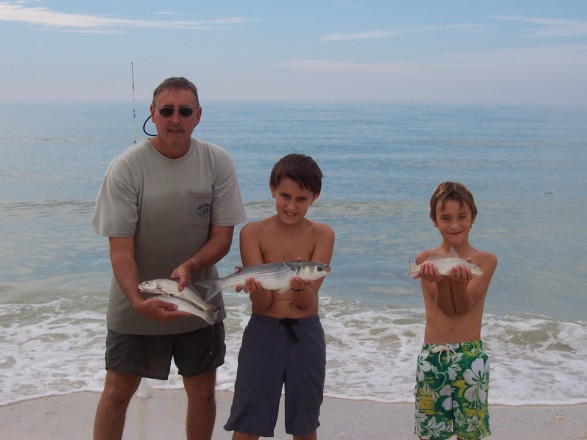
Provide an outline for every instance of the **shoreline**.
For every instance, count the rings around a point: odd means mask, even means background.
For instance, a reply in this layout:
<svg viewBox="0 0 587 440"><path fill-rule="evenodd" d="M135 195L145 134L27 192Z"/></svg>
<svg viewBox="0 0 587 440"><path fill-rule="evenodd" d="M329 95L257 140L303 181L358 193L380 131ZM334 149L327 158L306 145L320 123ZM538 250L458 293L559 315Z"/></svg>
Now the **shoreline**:
<svg viewBox="0 0 587 440"><path fill-rule="evenodd" d="M3 440L88 439L92 438L93 420L100 393L82 392L65 395L39 398L10 404L0 407L0 436ZM413 432L414 407L410 403L381 403L369 401L339 399L326 397L322 406L318 437L324 439L380 439L389 438L393 440L415 439ZM587 439L587 404L559 406L511 406L490 405L492 435L488 438L497 440L564 439ZM149 398L134 397L128 409L124 440L143 440L163 438L185 439L185 420L186 398L183 390L163 390L151 389ZM223 426L229 414L233 393L226 391L216 391L217 415L213 439L229 440L233 433L224 431ZM283 410L281 406L274 439L292 439L284 431Z"/></svg>

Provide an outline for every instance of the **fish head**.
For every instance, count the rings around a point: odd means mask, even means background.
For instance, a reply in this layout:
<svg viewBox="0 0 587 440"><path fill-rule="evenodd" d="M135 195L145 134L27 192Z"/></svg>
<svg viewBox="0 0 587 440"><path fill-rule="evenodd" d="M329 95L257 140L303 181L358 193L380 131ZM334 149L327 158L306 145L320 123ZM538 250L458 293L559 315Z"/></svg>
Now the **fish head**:
<svg viewBox="0 0 587 440"><path fill-rule="evenodd" d="M139 284L138 287L140 291L151 293L162 293L162 290L159 284L156 280L148 280L150 281L145 281Z"/></svg>
<svg viewBox="0 0 587 440"><path fill-rule="evenodd" d="M295 274L303 279L310 280L315 280L323 277L327 275L331 272L331 267L326 264L308 261L301 261L297 262L291 262L287 264L297 273Z"/></svg>
<svg viewBox="0 0 587 440"><path fill-rule="evenodd" d="M471 271L471 273L475 276L480 276L483 274L483 270L480 267L473 263L468 262L468 267Z"/></svg>

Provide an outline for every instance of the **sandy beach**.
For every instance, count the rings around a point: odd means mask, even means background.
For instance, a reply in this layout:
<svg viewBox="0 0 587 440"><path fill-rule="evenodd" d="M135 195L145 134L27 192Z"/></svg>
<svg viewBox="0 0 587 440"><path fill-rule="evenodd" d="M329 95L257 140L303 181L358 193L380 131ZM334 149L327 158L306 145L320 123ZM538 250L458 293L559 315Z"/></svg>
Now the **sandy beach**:
<svg viewBox="0 0 587 440"><path fill-rule="evenodd" d="M91 439L94 414L100 394L83 392L74 394L25 401L0 407L0 439L5 440L34 440L55 439L70 440ZM318 431L318 437L324 439L390 439L395 440L414 439L412 432L413 408L412 404L389 404L326 398L322 407L321 426ZM535 406L515 407L491 406L493 436L489 437L496 440L555 439L587 439L587 405L566 406ZM184 427L185 396L182 390L168 391L150 390L150 398L134 398L129 408L124 440L185 439ZM227 418L232 398L232 392L217 392L217 420L213 438L220 440L231 439L231 433L225 431L222 427ZM292 438L286 435L283 428L283 407L275 431L276 440Z"/></svg>

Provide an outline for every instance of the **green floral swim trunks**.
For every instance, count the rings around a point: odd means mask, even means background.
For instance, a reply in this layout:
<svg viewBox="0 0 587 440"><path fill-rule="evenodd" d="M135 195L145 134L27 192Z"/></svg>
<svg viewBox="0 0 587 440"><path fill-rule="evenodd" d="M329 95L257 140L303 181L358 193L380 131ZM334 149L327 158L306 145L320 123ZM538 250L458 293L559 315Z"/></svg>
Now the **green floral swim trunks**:
<svg viewBox="0 0 587 440"><path fill-rule="evenodd" d="M416 412L415 433L420 439L448 439L454 435L463 439L477 439L490 435L488 405L489 375L489 366L488 357L483 348L482 340L452 344L425 344L418 358L417 373L417 383L415 389Z"/></svg>

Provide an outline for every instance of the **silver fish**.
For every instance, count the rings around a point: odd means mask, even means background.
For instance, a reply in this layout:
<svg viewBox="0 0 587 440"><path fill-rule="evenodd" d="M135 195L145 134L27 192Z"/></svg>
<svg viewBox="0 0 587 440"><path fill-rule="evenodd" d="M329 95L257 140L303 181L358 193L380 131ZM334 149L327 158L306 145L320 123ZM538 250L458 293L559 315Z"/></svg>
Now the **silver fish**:
<svg viewBox="0 0 587 440"><path fill-rule="evenodd" d="M208 301L225 289L239 285L244 286L246 279L254 277L255 281L259 282L264 289L271 290L277 290L283 293L289 288L290 281L293 277L298 276L305 280L312 281L323 277L330 273L331 269L329 265L321 263L309 261L287 261L289 262L270 263L249 267L242 268L237 272L222 278L214 280L208 280L195 282L195 284L205 287L208 290L204 300Z"/></svg>
<svg viewBox="0 0 587 440"><path fill-rule="evenodd" d="M215 322L219 309L216 307L203 301L199 294L186 285L181 292L178 287L179 283L170 279L156 279L143 282L138 285L140 291L156 295L158 299L177 305L179 311L184 311L190 313L203 319L211 325Z"/></svg>
<svg viewBox="0 0 587 440"><path fill-rule="evenodd" d="M432 262L438 269L440 275L449 275L452 268L458 265L463 265L470 269L472 274L475 276L481 276L483 273L482 269L478 266L461 258L451 256L443 257L439 255L432 255L425 260ZM412 277L419 273L421 265L410 262L409 266L408 275L412 276Z"/></svg>

